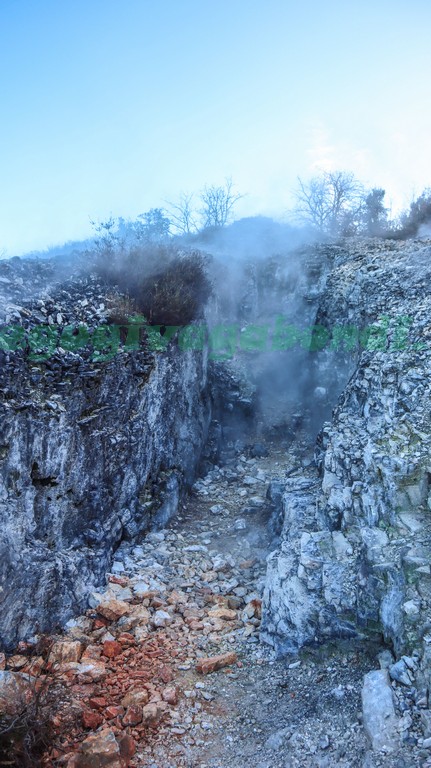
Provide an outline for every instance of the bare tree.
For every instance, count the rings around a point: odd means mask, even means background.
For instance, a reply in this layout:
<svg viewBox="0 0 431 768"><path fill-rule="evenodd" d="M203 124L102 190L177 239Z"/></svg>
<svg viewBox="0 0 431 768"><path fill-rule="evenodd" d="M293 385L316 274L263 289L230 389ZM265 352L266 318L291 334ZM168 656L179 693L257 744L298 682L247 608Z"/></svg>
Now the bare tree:
<svg viewBox="0 0 431 768"><path fill-rule="evenodd" d="M363 188L361 184L352 173L340 171L324 172L319 176L313 178L307 183L298 178L299 187L296 194L297 204L296 210L302 220L310 223L320 231L330 235L350 234L354 232L363 202Z"/></svg>
<svg viewBox="0 0 431 768"><path fill-rule="evenodd" d="M219 228L225 226L231 217L234 206L237 201L244 196L233 191L234 186L231 178L226 178L224 186L205 186L200 195L202 206L200 211L202 218L204 228L214 227Z"/></svg>
<svg viewBox="0 0 431 768"><path fill-rule="evenodd" d="M191 234L197 230L197 225L195 217L195 212L193 208L193 193L188 193L182 192L177 203L174 203L167 201L170 208L169 214L173 225L179 234L184 235Z"/></svg>

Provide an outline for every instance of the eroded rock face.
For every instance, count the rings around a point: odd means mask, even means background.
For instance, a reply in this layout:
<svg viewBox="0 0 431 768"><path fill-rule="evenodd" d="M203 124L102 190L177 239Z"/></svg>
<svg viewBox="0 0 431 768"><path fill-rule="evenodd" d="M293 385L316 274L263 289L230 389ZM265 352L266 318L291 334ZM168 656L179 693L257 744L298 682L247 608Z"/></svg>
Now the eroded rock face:
<svg viewBox="0 0 431 768"><path fill-rule="evenodd" d="M336 361L341 361L345 372L351 365L351 377L329 422L325 424L318 438L316 462L319 472L315 482L297 477L287 481L283 500L284 510L280 547L269 556L263 625L265 639L283 651L294 651L305 644L324 641L328 637L381 633L398 654L418 648L429 629L429 612L431 599L430 526L431 359L429 342L431 318L431 248L429 243L387 243L377 241L349 246L334 254L334 266L316 320L329 329L347 325L357 329L374 324L360 348L356 345L351 352L338 345L331 375L337 377ZM316 384L328 387L331 365L331 350L328 346L315 357Z"/></svg>
<svg viewBox="0 0 431 768"><path fill-rule="evenodd" d="M110 359L97 361L82 349L75 353L59 349L45 361L30 360L26 350L2 354L0 373L2 396L0 407L0 643L7 648L20 639L63 623L75 612L86 607L88 593L103 581L114 551L123 538L131 538L157 525L163 525L177 509L183 485L193 479L207 432L210 417L205 352L179 351L174 342L165 352L156 353L144 348L132 352L124 349ZM80 302L71 303L73 280L65 292L58 285L49 301L42 297L39 302L44 312L49 305L53 322L76 321L96 324L103 321L102 289L89 279L77 277ZM36 299L24 296L29 308L9 309L4 318L25 328L34 318ZM23 279L11 268L8 272L10 283L23 290ZM93 311L95 303L101 310Z"/></svg>

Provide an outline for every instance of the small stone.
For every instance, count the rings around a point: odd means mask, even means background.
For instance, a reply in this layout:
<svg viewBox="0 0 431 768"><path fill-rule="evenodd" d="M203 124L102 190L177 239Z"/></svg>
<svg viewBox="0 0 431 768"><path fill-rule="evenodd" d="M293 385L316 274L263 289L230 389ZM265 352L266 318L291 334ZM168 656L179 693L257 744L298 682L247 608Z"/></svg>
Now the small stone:
<svg viewBox="0 0 431 768"><path fill-rule="evenodd" d="M403 605L403 610L406 615L411 618L414 618L418 616L420 612L420 604L412 600L408 600Z"/></svg>
<svg viewBox="0 0 431 768"><path fill-rule="evenodd" d="M83 649L82 643L78 641L58 641L53 644L49 656L49 662L53 664L61 664L69 662L78 662L81 657Z"/></svg>
<svg viewBox="0 0 431 768"><path fill-rule="evenodd" d="M324 736L319 739L319 745L320 749L325 750L330 747L330 740L327 734L324 735Z"/></svg>
<svg viewBox="0 0 431 768"><path fill-rule="evenodd" d="M134 584L132 588L134 593L139 597L144 595L150 591L150 585L146 582L141 581Z"/></svg>
<svg viewBox="0 0 431 768"><path fill-rule="evenodd" d="M109 706L105 711L105 715L107 719L114 719L118 717L121 717L124 713L124 707L120 706Z"/></svg>
<svg viewBox="0 0 431 768"><path fill-rule="evenodd" d="M206 675L225 667L236 663L238 661L236 652L228 652L228 653L219 655L214 657L200 658L196 665L196 670L200 673Z"/></svg>
<svg viewBox="0 0 431 768"><path fill-rule="evenodd" d="M119 745L116 739L114 731L108 728L91 735L80 745L78 752L76 756L74 765L78 768L122 768L122 764Z"/></svg>
<svg viewBox="0 0 431 768"><path fill-rule="evenodd" d="M302 662L299 660L297 661L293 662L288 665L288 669L296 669L300 667Z"/></svg>
<svg viewBox="0 0 431 768"><path fill-rule="evenodd" d="M146 723L156 722L160 717L163 713L164 709L161 707L160 703L155 702L151 702L144 706L142 711L143 721Z"/></svg>
<svg viewBox="0 0 431 768"><path fill-rule="evenodd" d="M388 669L394 662L394 657L389 649L382 650L384 651L379 652L377 657L380 665L380 669Z"/></svg>
<svg viewBox="0 0 431 768"><path fill-rule="evenodd" d="M81 662L89 659L96 660L100 660L102 649L100 645L90 644L84 651L81 658Z"/></svg>
<svg viewBox="0 0 431 768"><path fill-rule="evenodd" d="M283 746L289 739L291 735L291 730L284 728L272 733L264 743L265 748L274 751L280 750Z"/></svg>
<svg viewBox="0 0 431 768"><path fill-rule="evenodd" d="M128 603L112 598L106 601L103 601L97 605L96 609L98 613L109 621L116 621L123 616L129 613L131 609Z"/></svg>
<svg viewBox="0 0 431 768"><path fill-rule="evenodd" d="M373 749L379 751L386 749L394 749L398 746L397 733L397 720L394 707L392 691L386 670L375 670L365 674L362 692L363 722L364 728L370 740Z"/></svg>
<svg viewBox="0 0 431 768"><path fill-rule="evenodd" d="M91 697L88 702L90 707L93 709L99 709L101 710L105 708L107 704L106 698L103 696L99 696L101 697Z"/></svg>
<svg viewBox="0 0 431 768"><path fill-rule="evenodd" d="M213 608L207 613L210 618L222 619L226 621L231 621L237 619L237 612L228 608L219 607L221 608Z"/></svg>
<svg viewBox="0 0 431 768"><path fill-rule="evenodd" d="M163 700L172 705L176 705L178 700L178 693L176 688L174 687L166 687L162 692L162 696Z"/></svg>
<svg viewBox="0 0 431 768"><path fill-rule="evenodd" d="M120 755L123 761L125 761L127 765L130 760L136 752L136 744L133 738L129 734L125 734L119 737L118 744L119 742Z"/></svg>
<svg viewBox="0 0 431 768"><path fill-rule="evenodd" d="M31 696L31 687L27 677L18 672L4 671L0 671L0 714L14 714L23 709L24 704L28 701Z"/></svg>
<svg viewBox="0 0 431 768"><path fill-rule="evenodd" d="M95 730L102 724L103 718L100 713L96 712L93 710L85 710L82 714L82 723L84 728L89 729Z"/></svg>
<svg viewBox="0 0 431 768"><path fill-rule="evenodd" d="M122 707L127 708L130 706L140 706L142 707L148 703L149 699L149 693L145 688L140 690L132 691L126 694L126 696L121 700Z"/></svg>
<svg viewBox="0 0 431 768"><path fill-rule="evenodd" d="M92 681L97 682L103 679L106 675L106 670L104 662L94 660L82 661L82 662L76 666L76 674L88 676Z"/></svg>
<svg viewBox="0 0 431 768"><path fill-rule="evenodd" d="M142 722L143 718L143 711L142 707L131 705L127 709L122 721L124 726L134 726Z"/></svg>
<svg viewBox="0 0 431 768"><path fill-rule="evenodd" d="M123 650L122 645L118 642L114 640L106 640L103 644L103 655L108 658L114 658L120 654Z"/></svg>
<svg viewBox="0 0 431 768"><path fill-rule="evenodd" d="M172 622L173 618L167 611L161 610L157 610L152 619L152 624L158 628L165 627Z"/></svg>
<svg viewBox="0 0 431 768"><path fill-rule="evenodd" d="M403 658L399 660L399 661L389 667L389 674L392 679L402 684L407 686L411 686L412 682L412 678L410 674L407 666Z"/></svg>
<svg viewBox="0 0 431 768"><path fill-rule="evenodd" d="M0 653L0 671L5 670L6 666L6 658L4 653Z"/></svg>

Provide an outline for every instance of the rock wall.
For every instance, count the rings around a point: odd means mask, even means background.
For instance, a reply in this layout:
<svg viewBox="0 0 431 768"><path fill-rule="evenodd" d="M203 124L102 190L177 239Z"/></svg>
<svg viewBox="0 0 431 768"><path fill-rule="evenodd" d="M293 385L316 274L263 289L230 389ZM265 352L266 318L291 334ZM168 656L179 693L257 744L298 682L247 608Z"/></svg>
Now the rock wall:
<svg viewBox="0 0 431 768"><path fill-rule="evenodd" d="M331 378L339 385L343 376L351 374L330 421L325 424L317 440L315 469L289 479L285 486L283 524L279 548L270 555L264 601L263 637L281 651L295 651L304 645L335 637L380 634L400 654L419 648L430 627L431 589L430 552L431 536L430 514L431 372L430 340L431 328L431 247L429 242L394 243L375 241L347 244L333 251L333 267L315 320L333 333L335 326L372 327L350 351L338 341L315 354L314 367L316 382L329 387Z"/></svg>
<svg viewBox="0 0 431 768"><path fill-rule="evenodd" d="M88 355L59 350L44 362L32 362L24 352L2 353L0 418L0 646L11 647L20 639L64 623L74 613L86 607L88 593L102 583L113 553L121 541L163 524L176 510L183 485L192 482L206 439L211 412L207 386L207 356L204 352L180 351L173 341L163 353L122 350L110 360L93 361ZM14 305L15 323L35 314L34 310ZM57 323L67 316L67 307L57 307ZM85 312L91 306L78 285ZM46 300L41 300L42 318L46 322Z"/></svg>

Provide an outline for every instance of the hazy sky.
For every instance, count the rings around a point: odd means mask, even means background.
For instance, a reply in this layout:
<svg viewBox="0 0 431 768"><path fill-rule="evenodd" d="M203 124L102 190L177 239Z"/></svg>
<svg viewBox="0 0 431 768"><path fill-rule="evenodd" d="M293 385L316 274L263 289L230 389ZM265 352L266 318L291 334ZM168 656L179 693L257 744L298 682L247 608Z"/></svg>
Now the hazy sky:
<svg viewBox="0 0 431 768"><path fill-rule="evenodd" d="M89 218L106 219L109 215L131 217L174 198L182 191L199 191L205 183L218 184L231 175L239 191L248 194L237 206L238 215L266 214L281 216L291 204L297 175L306 178L320 168L353 170L366 184L383 186L396 207L405 204L431 182L431 3L427 0L362 0L358 3L278 0L61 0L0 0L1 175L0 196L0 247L9 255L90 235Z"/></svg>

